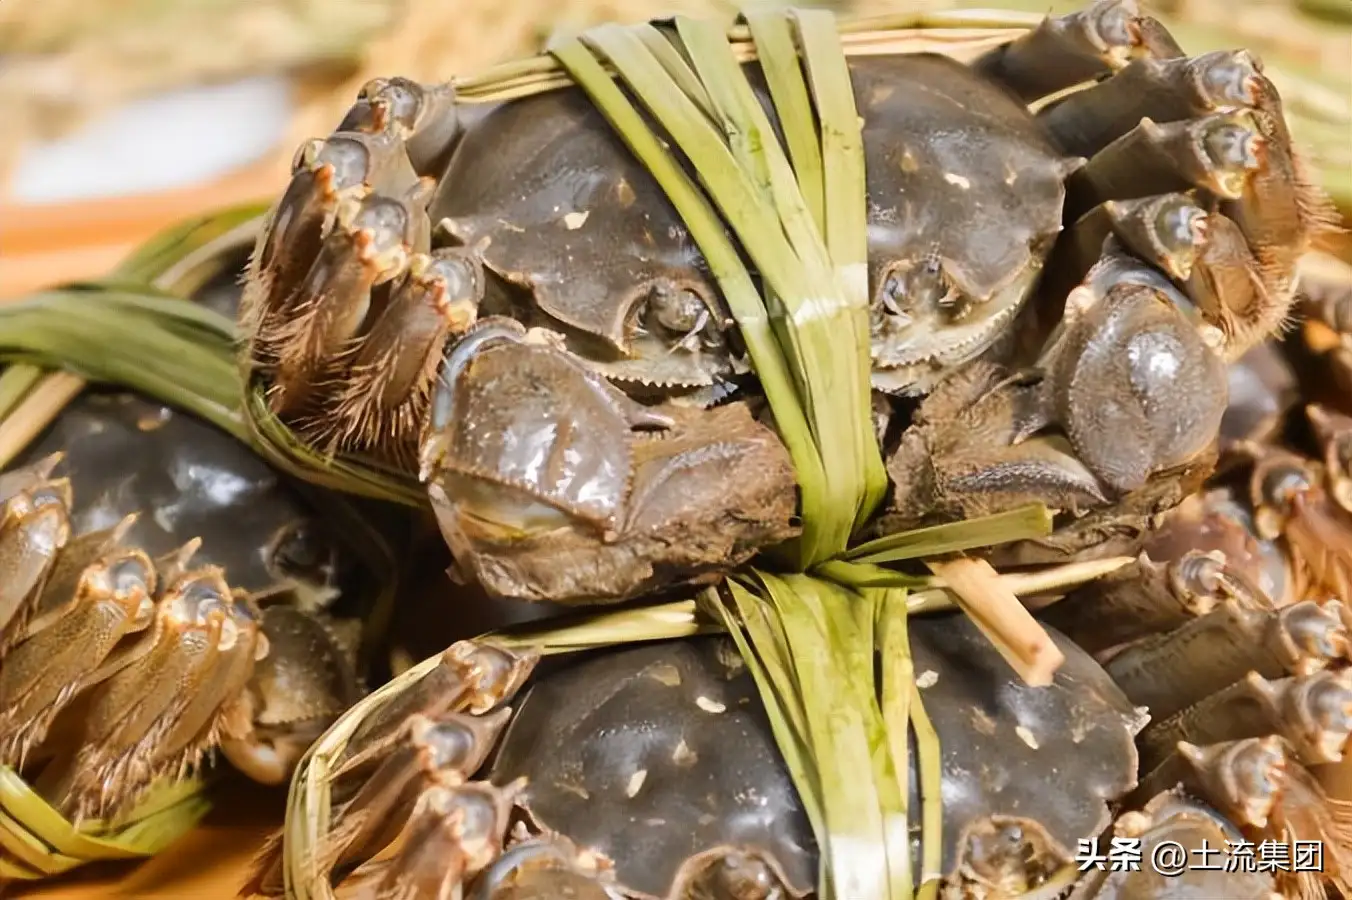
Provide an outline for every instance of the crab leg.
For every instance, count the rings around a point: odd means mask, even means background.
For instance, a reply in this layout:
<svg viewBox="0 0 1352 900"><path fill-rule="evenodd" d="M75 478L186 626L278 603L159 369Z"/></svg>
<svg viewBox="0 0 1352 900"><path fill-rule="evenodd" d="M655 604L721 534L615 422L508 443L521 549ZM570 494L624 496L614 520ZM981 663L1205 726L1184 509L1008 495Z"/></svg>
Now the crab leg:
<svg viewBox="0 0 1352 900"><path fill-rule="evenodd" d="M485 642L459 641L442 653L440 664L418 682L369 715L354 733L345 751L334 766L335 779L352 777L354 773L370 765L399 741L402 722L417 713L432 717L451 711L483 715L516 695L539 661L537 653L509 649Z"/></svg>
<svg viewBox="0 0 1352 900"><path fill-rule="evenodd" d="M1110 287L1109 277L1125 277L1150 284L1186 308L1190 303L1168 280L1141 262L1145 262L1176 279L1187 279L1204 248L1209 217L1193 198L1180 192L1104 203L1079 218L1053 250L1041 288L1047 298L1064 297L1093 274L1096 291L1104 294ZM1109 236L1116 239L1106 246Z"/></svg>
<svg viewBox="0 0 1352 900"><path fill-rule="evenodd" d="M1249 500L1255 512L1254 523L1259 536L1268 540L1283 538L1293 560L1308 571L1315 582L1339 598L1352 597L1352 520L1330 498L1324 488L1317 468L1309 461L1289 453L1246 442L1236 448L1256 460L1249 481Z"/></svg>
<svg viewBox="0 0 1352 900"><path fill-rule="evenodd" d="M294 418L318 440L363 449L384 435L385 421L372 422L370 417L390 413L403 438L401 451L411 442L409 420L425 409L427 386L445 339L471 322L483 281L481 271L465 272L465 262L446 254L429 255L432 226L426 210L436 181L428 174L440 170L460 131L450 86L425 87L404 79L379 79L368 83L337 131L327 139L309 142L298 154L290 186L274 211L251 263L240 315L253 339L248 354L253 365L274 376L268 402L277 414ZM326 388L347 381L351 388L335 400ZM391 357L403 361L393 373L385 370Z"/></svg>
<svg viewBox="0 0 1352 900"><path fill-rule="evenodd" d="M1254 830L1260 838L1276 839L1284 843L1318 841L1324 848L1323 871L1306 876L1312 881L1325 877L1344 895L1351 888L1352 862L1347 803L1329 797L1311 773L1293 757L1283 739L1275 735L1203 746L1180 742L1173 756L1144 779L1144 785L1177 785L1180 781L1241 827ZM1298 889L1291 885L1289 896L1320 896L1323 888L1313 883Z"/></svg>
<svg viewBox="0 0 1352 900"><path fill-rule="evenodd" d="M1032 101L1120 69L1133 59L1180 57L1184 52L1156 19L1141 16L1135 0L1098 0L1084 8L1061 16L1047 18L1035 29L979 58L972 66L981 73L1006 85L1025 101Z"/></svg>
<svg viewBox="0 0 1352 900"><path fill-rule="evenodd" d="M451 335L463 334L476 320L485 287L483 267L471 250L446 248L413 257L408 270L391 284L388 304L376 314L368 334L352 356L347 382L332 404L332 415L326 416L330 446L359 450L384 442L411 454L423 425L422 416L428 408L443 349Z"/></svg>
<svg viewBox="0 0 1352 900"><path fill-rule="evenodd" d="M1211 612L1219 602L1233 598L1248 608L1259 608L1270 603L1240 570L1230 566L1223 551L1190 550L1178 558L1157 563L1143 552L1134 563L1086 587L1080 588L1039 615L1040 619L1071 637L1088 652L1097 654L1153 634L1170 631Z"/></svg>
<svg viewBox="0 0 1352 900"><path fill-rule="evenodd" d="M1243 109L1159 124L1147 118L1097 153L1068 180L1067 219L1074 221L1098 203L1113 199L1126 199L1202 187L1217 197L1235 201L1243 197L1252 173L1262 170L1266 147L1254 111Z"/></svg>
<svg viewBox="0 0 1352 900"><path fill-rule="evenodd" d="M1345 512L1352 513L1352 418L1320 406L1313 405L1306 408L1307 415L1319 442L1322 446L1324 474L1328 493Z"/></svg>
<svg viewBox="0 0 1352 900"><path fill-rule="evenodd" d="M1180 740L1208 744L1278 734L1291 744L1303 764L1314 765L1341 761L1352 729L1352 672L1347 670L1269 681L1254 671L1241 681L1167 719L1153 722L1138 739L1143 766L1149 769L1172 753Z"/></svg>
<svg viewBox="0 0 1352 900"><path fill-rule="evenodd" d="M422 793L398 842L399 850L388 860L370 864L334 891L341 900L380 900L387 897L453 897L501 855L516 800L525 786L524 778L500 788L487 782L461 782L453 778L448 782L438 779Z"/></svg>
<svg viewBox="0 0 1352 900"><path fill-rule="evenodd" d="M219 570L209 567L186 573L169 586L158 601L154 626L145 639L151 649L107 679L92 692L77 750L67 751L41 774L38 790L56 800L76 818L107 815L137 798L161 774L178 774L178 760L166 760L163 754L184 712L195 710L198 693L213 693L212 684L229 673L223 670L239 637L239 625L231 613L231 594Z"/></svg>
<svg viewBox="0 0 1352 900"><path fill-rule="evenodd" d="M243 708L241 698L258 662L269 653L269 645L259 626L259 612L247 598L237 593L227 607L229 627L224 629L210 673L204 673L164 737L157 742L150 764L158 769L170 771L175 777L182 777L198 765L206 752L219 743L221 728Z"/></svg>
<svg viewBox="0 0 1352 900"><path fill-rule="evenodd" d="M30 466L0 476L0 657L22 631L41 584L70 535L71 486L68 480L49 477L61 458L55 455Z"/></svg>
<svg viewBox="0 0 1352 900"><path fill-rule="evenodd" d="M1335 220L1326 197L1310 180L1293 149L1276 90L1247 52L1217 52L1191 58L1137 60L1093 87L1067 97L1043 111L1038 117L1064 152L1089 158L1088 164L1069 179L1067 213L1073 220L1095 203L1191 187L1201 189L1214 205L1207 243L1217 245L1202 253L1187 285L1195 303L1222 322L1227 334L1227 355L1234 360L1283 320L1291 303L1296 264L1314 234L1331 226Z"/></svg>
<svg viewBox="0 0 1352 900"><path fill-rule="evenodd" d="M1254 670L1267 677L1312 673L1345 656L1349 638L1336 609L1327 609L1309 600L1273 611L1248 610L1229 600L1207 614L1190 621L1173 633L1145 639L1123 650L1104 665L1106 670L1135 704L1147 706L1155 720L1168 717L1210 693L1224 689Z"/></svg>
<svg viewBox="0 0 1352 900"><path fill-rule="evenodd" d="M468 781L492 751L511 717L511 709L504 707L480 717L450 712L435 720L417 714L409 720L405 738L407 743L390 754L350 803L346 804L334 821L333 830L323 849L322 868L340 879L392 842L411 814L420 793L429 786L429 778L444 785Z"/></svg>
<svg viewBox="0 0 1352 900"><path fill-rule="evenodd" d="M40 613L0 667L0 764L19 769L30 751L44 740L55 716L82 690L94 683L100 668L125 636L145 628L151 620L157 580L153 563L141 550L117 547L129 521L116 529L84 536L71 544L59 560L38 604Z"/></svg>

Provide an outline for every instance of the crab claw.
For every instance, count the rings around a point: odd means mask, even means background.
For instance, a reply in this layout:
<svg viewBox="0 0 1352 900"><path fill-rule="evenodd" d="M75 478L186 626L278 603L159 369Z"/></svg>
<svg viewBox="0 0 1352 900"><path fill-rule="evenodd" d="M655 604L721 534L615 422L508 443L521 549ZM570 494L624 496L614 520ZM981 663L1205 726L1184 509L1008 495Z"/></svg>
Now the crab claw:
<svg viewBox="0 0 1352 900"><path fill-rule="evenodd" d="M578 848L563 835L545 837L516 842L479 876L467 900L513 900L530 897L567 897L576 900L607 900L615 894L607 889L611 881L609 868L594 854ZM755 894L724 893L709 896L720 896L758 898Z"/></svg>
<svg viewBox="0 0 1352 900"><path fill-rule="evenodd" d="M341 713L359 699L359 688L349 655L321 616L278 604L263 610L248 685L230 693L228 712L222 724L219 745L223 756L236 768L261 784L285 784L305 751Z"/></svg>
<svg viewBox="0 0 1352 900"><path fill-rule="evenodd" d="M702 413L678 408L658 411L637 404L564 350L533 336L510 320L486 319L448 351L433 398L430 425L422 446L422 473L443 534L458 561L494 595L531 600L598 603L628 599L661 582L696 579L745 559L762 547L792 537L796 500L789 456L772 432L751 419L744 406L732 405Z"/></svg>

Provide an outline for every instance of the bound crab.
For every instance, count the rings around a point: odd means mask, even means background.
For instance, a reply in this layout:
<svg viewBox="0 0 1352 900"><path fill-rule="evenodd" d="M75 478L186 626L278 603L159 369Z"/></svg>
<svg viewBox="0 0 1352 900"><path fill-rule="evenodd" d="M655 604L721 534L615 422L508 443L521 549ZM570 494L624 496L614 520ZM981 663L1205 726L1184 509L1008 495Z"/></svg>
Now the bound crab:
<svg viewBox="0 0 1352 900"><path fill-rule="evenodd" d="M458 565L496 595L564 602L609 602L716 575L796 533L794 471L757 398L743 346L711 271L671 201L579 88L564 88L502 103L472 118L450 84L428 86L392 77L371 82L333 135L305 145L252 259L242 308L249 376L265 384L270 408L307 439L329 450L373 454L421 476ZM1013 561L1137 547L1151 516L1178 503L1208 473L1226 399L1226 364L1263 339L1289 312L1297 257L1329 214L1291 145L1279 98L1255 57L1241 50L1186 57L1158 21L1140 15L1131 0L1101 0L964 61L928 53L849 58L867 170L871 347L879 426L894 490L880 530L997 511L1037 498L1062 511L1052 539L1012 549ZM755 63L744 66L772 120L777 113ZM908 421L904 397L925 396Z"/></svg>
<svg viewBox="0 0 1352 900"><path fill-rule="evenodd" d="M74 820L114 817L136 803L154 782L186 776L218 749L239 770L265 784L284 784L308 744L361 695L355 657L361 615L375 587L374 572L334 538L324 519L276 474L234 439L183 414L127 393L89 393L76 400L0 481L0 765L20 773L49 802Z"/></svg>
<svg viewBox="0 0 1352 900"><path fill-rule="evenodd" d="M807 819L775 744L750 676L727 638L705 637L595 653L556 667L537 666L537 657L480 641L456 644L411 690L370 712L335 760L332 817L293 878L304 878L308 892L341 897L632 898L743 900L816 896L817 850ZM1082 840L1104 833L1142 838L1147 852L1156 841L1177 840L1192 850L1240 841L1239 821L1248 824L1267 798L1250 794L1280 775L1287 758L1279 742L1252 740L1182 748L1167 760L1172 783L1138 785L1135 737L1146 719L1089 655L1058 634L1067 661L1051 687L1023 685L969 620L952 616L917 620L911 636L917 673L943 747L942 897L974 898L1052 897L1075 885L1074 897L1172 897L1188 887L1199 895L1269 899L1274 889L1273 873L1192 869L1179 880L1101 870L1077 862ZM282 897L280 840L266 852L246 893ZM910 815L918 828L921 804L913 797ZM917 872L926 849L915 842ZM988 765L999 754L999 774Z"/></svg>
<svg viewBox="0 0 1352 900"><path fill-rule="evenodd" d="M1222 475L1166 516L1136 563L1095 584L1081 588L1040 614L1043 621L1065 633L1098 659L1131 701L1148 710L1152 720L1138 738L1145 784L1160 786L1179 776L1173 758L1180 741L1201 744L1245 742L1249 759L1241 806L1221 806L1249 834L1319 843L1324 855L1318 870L1345 896L1352 865L1352 814L1347 743L1352 730L1352 671L1349 667L1348 598L1352 520L1347 488L1352 419L1315 405L1298 414L1291 399L1295 377L1271 344L1238 365L1231 384L1241 385L1228 414L1230 449ZM1317 874L1310 870L1287 885L1295 897L1322 896Z"/></svg>

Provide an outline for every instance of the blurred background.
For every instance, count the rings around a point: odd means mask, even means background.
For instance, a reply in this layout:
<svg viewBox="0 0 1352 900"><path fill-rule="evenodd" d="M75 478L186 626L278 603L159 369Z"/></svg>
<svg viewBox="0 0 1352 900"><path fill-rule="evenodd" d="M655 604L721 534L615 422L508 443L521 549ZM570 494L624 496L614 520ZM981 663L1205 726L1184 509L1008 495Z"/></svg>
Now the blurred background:
<svg viewBox="0 0 1352 900"><path fill-rule="evenodd" d="M429 82L479 70L495 61L537 52L550 33L607 20L638 20L673 12L730 18L735 4L722 0L203 0L3 0L0 14L0 299L53 282L105 272L135 244L166 223L225 203L272 196L284 182L294 150L306 138L326 134L340 118L363 82L376 75L400 74ZM1261 52L1297 119L1297 132L1320 167L1352 195L1352 0L1156 0L1142 4L1168 20L1190 51L1244 45ZM967 6L1002 7L1044 12L1076 7L1071 0L827 0L813 4L861 14Z"/></svg>

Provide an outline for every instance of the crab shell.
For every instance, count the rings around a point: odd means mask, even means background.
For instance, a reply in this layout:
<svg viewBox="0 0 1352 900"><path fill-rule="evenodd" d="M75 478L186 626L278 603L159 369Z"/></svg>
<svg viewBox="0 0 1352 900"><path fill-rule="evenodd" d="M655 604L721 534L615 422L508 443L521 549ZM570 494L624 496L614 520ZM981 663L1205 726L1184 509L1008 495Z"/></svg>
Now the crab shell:
<svg viewBox="0 0 1352 900"><path fill-rule="evenodd" d="M501 105L465 132L428 212L458 242L478 250L493 273L523 290L530 301L515 308L528 324L550 324L574 338L570 347L619 384L652 385L677 391L709 387L738 370L722 331L732 323L708 268L676 210L651 176L580 89L563 89ZM1019 311L1060 228L1065 176L1079 164L1063 158L1019 103L1000 87L945 56L854 57L850 63L867 160L870 275L875 313L875 385L889 391L922 392L939 375L985 351ZM953 309L917 303L905 319L884 313L884 303L898 308L908 288L940 277L965 300ZM679 301L704 308L687 314L689 324L703 318L697 338L677 347L690 330L670 308ZM757 66L745 69L773 123L774 112ZM944 220L965 222L962 228L941 227Z"/></svg>
<svg viewBox="0 0 1352 900"><path fill-rule="evenodd" d="M679 887L701 860L721 850L755 854L774 868L789 889L803 896L815 886L816 849L799 801L777 749L751 677L726 638L697 638L599 654L554 673L537 675L508 728L490 777L498 785L528 779L519 801L536 827L562 836L613 861L617 883L636 897L680 897ZM1069 866L1079 838L1098 833L1111 821L1109 805L1134 787L1137 757L1132 738L1142 719L1094 660L1061 636L1055 636L1068 661L1045 689L1025 686L969 620L957 616L914 620L911 626L912 652L922 694L943 748L945 876L982 894L1019 897ZM919 827L919 797L911 797L912 827Z"/></svg>

